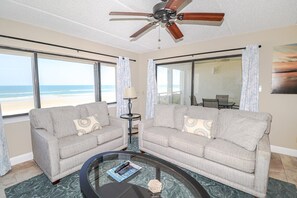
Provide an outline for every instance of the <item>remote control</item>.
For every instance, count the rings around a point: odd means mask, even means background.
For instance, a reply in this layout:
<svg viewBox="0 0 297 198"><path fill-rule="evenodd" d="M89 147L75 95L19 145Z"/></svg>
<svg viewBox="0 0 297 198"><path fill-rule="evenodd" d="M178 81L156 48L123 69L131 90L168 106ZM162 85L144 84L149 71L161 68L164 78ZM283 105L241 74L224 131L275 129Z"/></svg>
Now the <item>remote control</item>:
<svg viewBox="0 0 297 198"><path fill-rule="evenodd" d="M117 168L116 168L114 172L117 173L128 166L129 166L130 163L129 162L125 162L125 163L121 165Z"/></svg>

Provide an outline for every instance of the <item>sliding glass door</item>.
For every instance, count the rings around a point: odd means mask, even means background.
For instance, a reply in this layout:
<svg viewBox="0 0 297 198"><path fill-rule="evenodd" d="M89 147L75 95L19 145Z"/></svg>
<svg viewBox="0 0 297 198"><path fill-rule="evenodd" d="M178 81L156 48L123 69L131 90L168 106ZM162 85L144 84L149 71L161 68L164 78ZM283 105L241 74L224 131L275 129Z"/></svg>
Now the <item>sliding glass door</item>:
<svg viewBox="0 0 297 198"><path fill-rule="evenodd" d="M242 85L241 56L236 56L238 57L233 57L213 59L205 60L195 61L194 70L194 93L193 93L196 98L198 103L202 103L202 98L215 99L217 95L228 95L229 102L233 102L238 106L240 102L241 88Z"/></svg>
<svg viewBox="0 0 297 198"><path fill-rule="evenodd" d="M187 63L174 64L158 65L157 68L157 75L158 97L158 103L163 104L177 104L190 105L191 87L192 65L191 61Z"/></svg>

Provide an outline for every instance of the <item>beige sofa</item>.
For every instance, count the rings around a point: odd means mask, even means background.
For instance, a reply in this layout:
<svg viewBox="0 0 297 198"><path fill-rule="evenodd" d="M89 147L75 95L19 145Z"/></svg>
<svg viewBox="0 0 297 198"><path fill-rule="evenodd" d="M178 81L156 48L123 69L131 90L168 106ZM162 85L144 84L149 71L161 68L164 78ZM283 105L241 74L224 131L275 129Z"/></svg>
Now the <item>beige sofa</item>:
<svg viewBox="0 0 297 198"><path fill-rule="evenodd" d="M177 165L227 185L258 197L265 197L267 189L268 176L271 152L270 149L269 135L271 122L271 116L267 113L259 113L235 110L222 110L193 106L156 105L154 119L143 121L139 124L139 146L140 150L164 159ZM182 132L184 119L184 115L195 118L213 121L211 128L211 139L198 135L186 132ZM248 146L248 150L240 145L242 141L243 146ZM254 148L249 148L250 145L254 145Z"/></svg>
<svg viewBox="0 0 297 198"><path fill-rule="evenodd" d="M122 119L110 117L108 111L106 102L98 102L75 106L69 106L38 109L34 109L29 112L30 117L32 144L34 159L37 164L53 183L61 178L70 174L80 169L83 163L88 159L94 155L106 151L123 149L127 147L127 123ZM76 135L78 132L75 127L73 120L87 117L96 114L102 127L103 128L81 136Z"/></svg>

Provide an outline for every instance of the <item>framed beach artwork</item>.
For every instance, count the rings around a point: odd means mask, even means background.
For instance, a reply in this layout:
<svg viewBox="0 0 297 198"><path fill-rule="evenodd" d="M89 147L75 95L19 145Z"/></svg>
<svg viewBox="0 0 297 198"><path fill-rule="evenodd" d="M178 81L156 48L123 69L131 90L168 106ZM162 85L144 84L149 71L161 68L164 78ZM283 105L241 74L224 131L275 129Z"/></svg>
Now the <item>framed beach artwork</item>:
<svg viewBox="0 0 297 198"><path fill-rule="evenodd" d="M297 42L296 44L292 44L277 46L273 48L273 56L272 77L272 93L275 94L297 94Z"/></svg>

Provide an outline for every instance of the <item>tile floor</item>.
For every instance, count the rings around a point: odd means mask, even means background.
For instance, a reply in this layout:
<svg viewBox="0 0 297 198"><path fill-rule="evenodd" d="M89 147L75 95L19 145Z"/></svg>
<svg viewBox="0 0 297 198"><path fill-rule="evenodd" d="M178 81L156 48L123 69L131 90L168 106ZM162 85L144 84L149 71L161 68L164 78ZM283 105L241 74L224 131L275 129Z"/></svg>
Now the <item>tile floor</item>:
<svg viewBox="0 0 297 198"><path fill-rule="evenodd" d="M273 178L291 183L295 184L297 188L297 158L284 155L280 154L272 153L271 161L270 165L269 176ZM0 177L0 198L5 198L4 189L8 187L28 179L37 175L41 174L43 172L39 168L34 161L28 161L23 163L13 166L11 171L3 177Z"/></svg>

